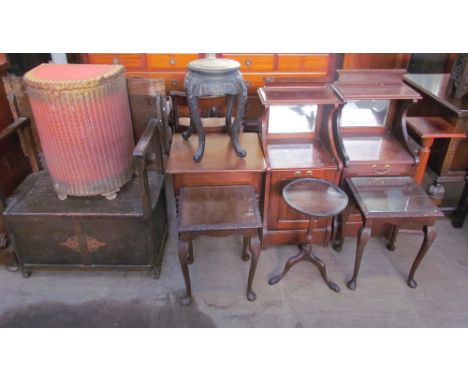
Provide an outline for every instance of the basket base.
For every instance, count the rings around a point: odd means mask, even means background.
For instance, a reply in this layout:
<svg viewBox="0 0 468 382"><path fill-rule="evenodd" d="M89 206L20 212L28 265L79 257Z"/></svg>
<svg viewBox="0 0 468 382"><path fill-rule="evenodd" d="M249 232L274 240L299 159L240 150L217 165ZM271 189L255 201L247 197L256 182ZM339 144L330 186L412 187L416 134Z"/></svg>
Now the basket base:
<svg viewBox="0 0 468 382"><path fill-rule="evenodd" d="M116 188L118 189L112 190L112 191L100 194L100 195L104 197L108 200L112 200L116 198L117 198L120 188ZM62 192L56 191L59 200L63 201L67 199L69 195ZM71 196L83 197L88 196L92 196L90 195L70 195Z"/></svg>

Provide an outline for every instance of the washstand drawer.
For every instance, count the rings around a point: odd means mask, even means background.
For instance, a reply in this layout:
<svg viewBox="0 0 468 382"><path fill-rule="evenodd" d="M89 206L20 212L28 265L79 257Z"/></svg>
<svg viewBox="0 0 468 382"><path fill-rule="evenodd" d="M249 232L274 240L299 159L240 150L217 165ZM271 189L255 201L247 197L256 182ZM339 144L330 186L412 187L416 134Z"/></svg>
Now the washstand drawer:
<svg viewBox="0 0 468 382"><path fill-rule="evenodd" d="M240 72L257 71L272 71L274 67L274 54L222 54L223 58L233 59L241 64Z"/></svg>
<svg viewBox="0 0 468 382"><path fill-rule="evenodd" d="M349 167L345 170L348 176L410 176L412 172L413 164L397 163L365 163L361 164L355 163L351 163Z"/></svg>
<svg viewBox="0 0 468 382"><path fill-rule="evenodd" d="M272 183L280 181L286 181L291 180L297 178L306 178L310 177L328 180L334 182L334 173L337 171L335 170L332 171L328 170L328 174L326 169L308 169L304 169L284 170L277 170L272 173Z"/></svg>

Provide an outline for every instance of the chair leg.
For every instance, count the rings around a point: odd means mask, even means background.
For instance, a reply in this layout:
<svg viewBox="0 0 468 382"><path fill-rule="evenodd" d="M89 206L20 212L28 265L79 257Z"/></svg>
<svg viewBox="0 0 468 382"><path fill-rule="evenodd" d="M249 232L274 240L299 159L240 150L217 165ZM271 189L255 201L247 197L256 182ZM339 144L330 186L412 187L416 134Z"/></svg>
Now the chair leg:
<svg viewBox="0 0 468 382"><path fill-rule="evenodd" d="M414 278L415 273L421 262L425 256L436 236L436 232L435 227L431 226L423 226L424 237L423 242L421 247L412 265L407 282L407 285L412 288L416 288L417 284Z"/></svg>
<svg viewBox="0 0 468 382"><path fill-rule="evenodd" d="M188 266L189 246L187 241L181 240L179 238L178 249L178 255L183 275L186 288L186 296L182 300L182 305L189 305L191 302L191 284Z"/></svg>
<svg viewBox="0 0 468 382"><path fill-rule="evenodd" d="M256 298L256 294L252 289L253 281L255 274L258 261L260 255L261 247L260 241L258 237L254 237L249 240L251 255L252 253L250 269L248 277L247 294L247 299L250 301L254 301Z"/></svg>

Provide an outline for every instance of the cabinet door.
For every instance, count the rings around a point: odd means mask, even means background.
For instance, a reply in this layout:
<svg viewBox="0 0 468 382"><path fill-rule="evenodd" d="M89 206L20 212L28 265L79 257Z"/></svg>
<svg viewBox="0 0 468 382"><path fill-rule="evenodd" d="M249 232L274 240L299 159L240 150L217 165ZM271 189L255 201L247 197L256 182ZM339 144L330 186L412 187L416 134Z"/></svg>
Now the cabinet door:
<svg viewBox="0 0 468 382"><path fill-rule="evenodd" d="M325 179L333 183L335 175L335 171L316 169L299 169L291 171L276 171L272 173L269 206L268 228L273 230L278 229L307 229L309 219L307 215L298 212L287 205L282 196L282 189L288 182L294 179L310 177ZM318 219L317 228L324 228L330 223L330 218Z"/></svg>

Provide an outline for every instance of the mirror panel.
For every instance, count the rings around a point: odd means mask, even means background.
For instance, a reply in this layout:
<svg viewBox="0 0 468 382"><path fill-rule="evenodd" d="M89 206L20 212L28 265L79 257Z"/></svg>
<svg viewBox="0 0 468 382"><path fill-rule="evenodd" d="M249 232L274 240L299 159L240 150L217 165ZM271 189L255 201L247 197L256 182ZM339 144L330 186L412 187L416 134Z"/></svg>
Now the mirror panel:
<svg viewBox="0 0 468 382"><path fill-rule="evenodd" d="M315 130L317 114L317 105L271 105L269 111L269 115L268 132L271 134L282 134L301 133L314 132Z"/></svg>
<svg viewBox="0 0 468 382"><path fill-rule="evenodd" d="M355 100L353 101L348 101L346 105L343 107L341 117L341 127L384 127L390 104L390 100Z"/></svg>

